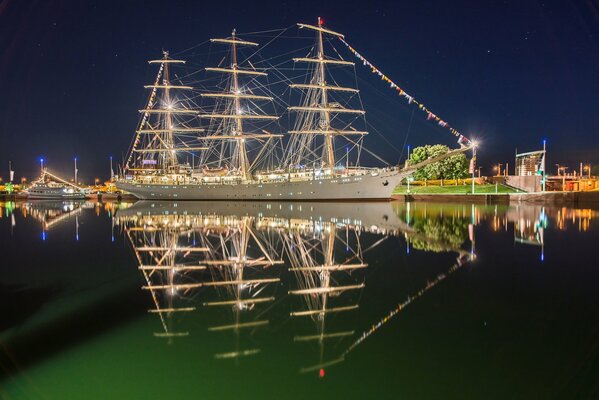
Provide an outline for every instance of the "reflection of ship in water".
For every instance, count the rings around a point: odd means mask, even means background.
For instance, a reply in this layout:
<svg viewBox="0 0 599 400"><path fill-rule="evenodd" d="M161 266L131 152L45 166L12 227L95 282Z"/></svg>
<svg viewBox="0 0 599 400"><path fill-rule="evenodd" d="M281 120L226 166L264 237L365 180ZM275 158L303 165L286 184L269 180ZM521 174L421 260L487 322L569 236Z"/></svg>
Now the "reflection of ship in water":
<svg viewBox="0 0 599 400"><path fill-rule="evenodd" d="M83 202L43 201L45 202L32 202L24 203L21 207L22 212L30 216L41 223L45 231L69 219L80 215L81 214Z"/></svg>
<svg viewBox="0 0 599 400"><path fill-rule="evenodd" d="M290 315L299 328L293 339L300 346L316 346L318 355L315 362L301 367L300 372L317 372L321 377L327 368L345 360L343 351L355 338L355 321L350 317L359 307L359 297L365 285L365 253L377 247L389 236L402 236L409 240L422 242L436 251L456 251L463 257L468 254L446 238L418 230L400 219L393 203L256 203L160 202L138 202L130 207L116 211L116 221L122 225L132 244L144 282L143 289L150 293L153 305L149 311L159 317L162 330L155 336L170 338L190 335L187 330L177 330L179 317L197 311L199 305L205 309L227 309L233 312L218 313L218 323L212 323L208 331L234 335L234 348L216 349L216 359L238 359L260 353L260 347L251 336L257 329L271 324L267 314L281 302L275 302L276 290L281 284L287 286ZM278 264L284 264L290 271L291 282L280 282L281 270Z"/></svg>
<svg viewBox="0 0 599 400"><path fill-rule="evenodd" d="M48 231L57 226L74 220L75 228L75 239L79 240L79 218L83 209L87 207L85 201L33 201L20 204L19 206L23 215L31 217L39 222L42 227L42 239L45 240Z"/></svg>

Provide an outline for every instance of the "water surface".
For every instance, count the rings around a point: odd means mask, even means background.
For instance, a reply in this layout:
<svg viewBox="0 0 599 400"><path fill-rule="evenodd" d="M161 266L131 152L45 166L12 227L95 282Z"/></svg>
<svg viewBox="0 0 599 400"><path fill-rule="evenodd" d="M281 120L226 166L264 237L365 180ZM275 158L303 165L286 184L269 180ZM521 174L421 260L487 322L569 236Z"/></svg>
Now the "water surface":
<svg viewBox="0 0 599 400"><path fill-rule="evenodd" d="M417 203L262 203L144 202L116 204L31 202L1 204L0 228L0 311L0 397L10 399L211 398L457 398L599 398L599 300L598 211L593 209Z"/></svg>

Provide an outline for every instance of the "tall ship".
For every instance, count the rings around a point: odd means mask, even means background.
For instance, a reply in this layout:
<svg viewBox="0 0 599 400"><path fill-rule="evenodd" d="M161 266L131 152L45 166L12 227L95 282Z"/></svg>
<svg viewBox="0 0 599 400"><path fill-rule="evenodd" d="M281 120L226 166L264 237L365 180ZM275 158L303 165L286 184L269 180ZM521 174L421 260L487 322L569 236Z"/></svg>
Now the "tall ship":
<svg viewBox="0 0 599 400"><path fill-rule="evenodd" d="M214 44L228 47L227 55L217 66L205 68L207 74L218 74L223 77L215 91L199 90L202 107L196 105L192 94L199 91L192 86L183 84L182 79L171 79L173 69L184 64L184 60L172 59L166 51L162 58L149 62L160 67L153 85L145 86L151 93L144 109L140 110L141 119L121 174L116 183L117 187L141 199L230 200L340 200L389 199L398 184L420 167L469 149L465 145L442 156L413 165L372 167L362 166L360 162L366 130L365 115L357 88L341 85L333 73L343 68L354 68L354 62L343 60L336 50L327 52L327 44L332 39L344 39L343 34L325 28L319 17L317 25L298 24L298 28L315 33L315 44L306 56L292 59L295 64L305 64L307 73L300 83L276 70L277 79L287 82L295 100L287 106L289 128L284 130L275 106L280 103L280 95L270 91L267 79L269 68L257 68L248 57L242 59L241 50L259 47L257 43L240 38L234 30L230 37L210 40Z"/></svg>

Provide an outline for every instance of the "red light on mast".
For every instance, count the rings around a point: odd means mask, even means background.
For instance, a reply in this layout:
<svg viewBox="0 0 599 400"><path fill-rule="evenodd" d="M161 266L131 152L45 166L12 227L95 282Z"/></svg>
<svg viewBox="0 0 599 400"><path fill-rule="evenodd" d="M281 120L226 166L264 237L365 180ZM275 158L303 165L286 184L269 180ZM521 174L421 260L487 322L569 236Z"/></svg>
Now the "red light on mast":
<svg viewBox="0 0 599 400"><path fill-rule="evenodd" d="M320 26L321 28L324 23L324 19L322 17L318 17L318 22L319 28Z"/></svg>
<svg viewBox="0 0 599 400"><path fill-rule="evenodd" d="M325 375L325 371L322 367L319 371L319 378L323 378Z"/></svg>

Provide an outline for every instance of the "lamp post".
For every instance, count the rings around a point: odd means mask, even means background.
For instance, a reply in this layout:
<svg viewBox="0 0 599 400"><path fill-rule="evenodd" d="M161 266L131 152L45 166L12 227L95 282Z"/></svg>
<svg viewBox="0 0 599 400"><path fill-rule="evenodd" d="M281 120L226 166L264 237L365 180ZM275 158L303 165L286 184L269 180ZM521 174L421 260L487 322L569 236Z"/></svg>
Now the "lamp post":
<svg viewBox="0 0 599 400"><path fill-rule="evenodd" d="M77 157L74 157L74 177L75 185L78 185L78 176L77 161Z"/></svg>
<svg viewBox="0 0 599 400"><path fill-rule="evenodd" d="M543 150L542 169L542 191L545 192L546 190L546 140L543 140Z"/></svg>
<svg viewBox="0 0 599 400"><path fill-rule="evenodd" d="M112 181L114 179L113 162L113 157L111 156L109 157L110 161L110 180Z"/></svg>
<svg viewBox="0 0 599 400"><path fill-rule="evenodd" d="M497 176L499 177L501 174L501 166L503 165L502 163L498 163L494 168L495 171L497 171L496 177Z"/></svg>
<svg viewBox="0 0 599 400"><path fill-rule="evenodd" d="M473 156L471 162L471 172L472 176L471 189L473 195L475 192L475 182L476 156L476 152L477 146L478 144L476 140L472 142L472 144ZM480 176L480 168L479 170L479 178Z"/></svg>

